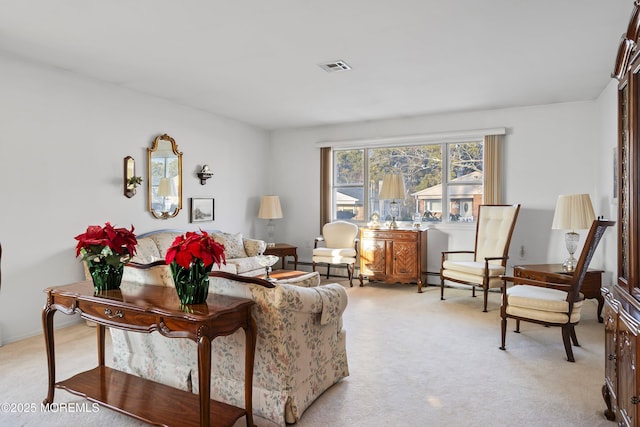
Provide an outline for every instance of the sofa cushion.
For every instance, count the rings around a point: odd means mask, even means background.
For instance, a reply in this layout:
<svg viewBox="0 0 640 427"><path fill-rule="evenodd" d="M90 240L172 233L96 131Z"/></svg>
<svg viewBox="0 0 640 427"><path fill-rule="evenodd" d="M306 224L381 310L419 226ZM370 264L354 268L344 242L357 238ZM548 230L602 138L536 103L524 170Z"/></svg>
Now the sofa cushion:
<svg viewBox="0 0 640 427"><path fill-rule="evenodd" d="M147 264L163 259L157 245L152 239L147 237L148 238L142 238L137 240L136 250L136 254L131 260L142 264Z"/></svg>
<svg viewBox="0 0 640 427"><path fill-rule="evenodd" d="M227 259L227 264L235 266L236 270L236 274L241 275L254 270L258 270L265 273L265 267L259 264L256 257L243 257L241 258L237 258Z"/></svg>
<svg viewBox="0 0 640 427"><path fill-rule="evenodd" d="M159 249L161 259L165 259L167 250L178 236L183 235L183 233L179 232L160 232L162 233L151 234L148 238L152 239L156 244Z"/></svg>
<svg viewBox="0 0 640 427"><path fill-rule="evenodd" d="M242 258L248 257L244 247L243 237L242 233L238 233L234 234L217 231L211 234L215 241L225 246L225 255L227 259Z"/></svg>
<svg viewBox="0 0 640 427"><path fill-rule="evenodd" d="M237 268L236 264L229 262L225 263L227 264L221 263L219 267L218 265L214 263L211 271L221 271L230 273L234 274L238 274Z"/></svg>

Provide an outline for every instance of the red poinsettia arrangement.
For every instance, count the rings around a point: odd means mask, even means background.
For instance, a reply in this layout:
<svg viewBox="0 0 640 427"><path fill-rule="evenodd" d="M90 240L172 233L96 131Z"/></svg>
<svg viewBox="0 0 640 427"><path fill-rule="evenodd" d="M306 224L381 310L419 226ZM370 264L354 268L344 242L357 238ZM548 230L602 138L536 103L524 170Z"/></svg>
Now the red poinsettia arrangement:
<svg viewBox="0 0 640 427"><path fill-rule="evenodd" d="M115 266L126 263L135 255L137 242L133 225L130 230L123 228L115 228L107 221L104 227L96 225L92 225L87 228L86 232L75 237L78 242L76 248L76 256L82 255L81 260L91 260L92 262L109 264Z"/></svg>
<svg viewBox="0 0 640 427"><path fill-rule="evenodd" d="M167 250L165 260L167 264L180 266L185 269L189 269L193 267L197 264L203 264L201 266L210 270L214 262L219 266L223 263L226 264L225 249L223 245L215 241L206 231L200 230L200 234L196 232L188 232L184 235L178 236Z"/></svg>
<svg viewBox="0 0 640 427"><path fill-rule="evenodd" d="M218 266L226 262L223 245L215 241L207 232L200 230L201 234L192 231L177 237L167 251L165 261L170 267L177 293L182 304L198 304L206 301L209 287L208 276L215 262Z"/></svg>

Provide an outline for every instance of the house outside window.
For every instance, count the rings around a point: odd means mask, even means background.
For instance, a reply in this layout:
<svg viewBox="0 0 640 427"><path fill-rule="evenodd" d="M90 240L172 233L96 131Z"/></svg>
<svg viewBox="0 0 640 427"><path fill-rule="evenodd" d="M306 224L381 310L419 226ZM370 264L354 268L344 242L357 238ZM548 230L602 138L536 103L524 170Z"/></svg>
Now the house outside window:
<svg viewBox="0 0 640 427"><path fill-rule="evenodd" d="M390 173L402 173L405 189L405 199L395 201L400 204L400 215L395 219L409 225L417 214L425 223L456 223L473 222L477 218L478 206L483 202L484 186L484 149L482 141L469 141L416 145L344 149L332 149L332 219L342 219L362 224L370 223L376 216L382 226L391 219L389 208L392 200L380 200L379 195L384 175Z"/></svg>

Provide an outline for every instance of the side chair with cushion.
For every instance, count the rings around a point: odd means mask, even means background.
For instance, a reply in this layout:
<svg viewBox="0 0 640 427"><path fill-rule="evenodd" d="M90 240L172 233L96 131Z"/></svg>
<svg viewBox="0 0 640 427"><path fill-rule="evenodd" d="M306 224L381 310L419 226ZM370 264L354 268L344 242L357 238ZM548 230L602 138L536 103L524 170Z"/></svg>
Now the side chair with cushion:
<svg viewBox="0 0 640 427"><path fill-rule="evenodd" d="M358 254L357 250L358 242L358 225L345 221L335 221L324 225L323 228L322 236L315 238L312 261L312 271L315 272L317 264L326 264L327 268L327 280L329 277L331 265L346 265L347 269L350 286L353 286L352 280L353 280L355 265ZM318 246L319 242L324 242L324 247Z"/></svg>
<svg viewBox="0 0 640 427"><path fill-rule="evenodd" d="M596 220L592 224L576 267L572 275L559 273L551 277L554 283L538 281L520 277L503 277L501 316L501 350L505 350L507 319L511 318L516 320L516 333L520 333L520 321L532 322L546 326L558 326L562 328L562 336L568 362L575 362L571 344L579 346L575 330L575 326L580 320L584 296L579 292L591 260L606 228L616 223L612 221ZM513 282L514 286L507 288L507 282Z"/></svg>
<svg viewBox="0 0 640 427"><path fill-rule="evenodd" d="M446 280L472 286L472 296L475 297L476 286L482 288L484 292L484 312L487 312L488 292L490 288L502 288L503 282L500 276L505 273L508 254L511 239L519 211L521 205L480 205L477 220L475 246L475 251L446 251L442 252L440 276L441 300L444 300L444 286ZM467 254L465 259L449 259L450 255Z"/></svg>

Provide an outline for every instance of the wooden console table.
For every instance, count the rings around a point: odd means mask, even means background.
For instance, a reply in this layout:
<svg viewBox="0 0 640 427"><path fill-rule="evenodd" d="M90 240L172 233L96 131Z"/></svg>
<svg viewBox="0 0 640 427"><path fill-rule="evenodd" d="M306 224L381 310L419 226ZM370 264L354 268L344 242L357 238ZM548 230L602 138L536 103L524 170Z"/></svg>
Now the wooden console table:
<svg viewBox="0 0 640 427"><path fill-rule="evenodd" d="M298 260L297 247L289 244L281 243L277 243L273 246L267 247L265 251L264 250L264 255L274 255L280 257L282 261L282 269L285 270L285 256L292 256L294 259L294 270L297 270Z"/></svg>
<svg viewBox="0 0 640 427"><path fill-rule="evenodd" d="M534 280L553 282L558 280L559 275L571 275L572 273L563 271L562 264L536 264L532 265L524 265L514 266L514 277L522 277ZM602 311L604 303L604 299L601 293L602 281L602 277L603 270L589 269L584 278L581 288L581 292L585 298L593 299L597 299L598 303L597 314L599 323L603 323Z"/></svg>
<svg viewBox="0 0 640 427"><path fill-rule="evenodd" d="M60 388L150 424L166 426L209 426L211 421L217 426L232 426L241 416L246 416L247 426L254 426L252 412L252 384L256 337L256 326L251 314L252 300L210 294L206 303L181 307L176 291L172 288L123 282L121 289L95 293L91 280L63 286L46 288L47 301L42 314L43 327L48 361L48 392L43 404L53 404L55 387ZM106 326L136 332L149 333L156 331L169 338L190 338L198 344L198 371L200 395L195 394L135 376L105 366L105 330ZM98 366L60 382L55 381L55 359L53 317L57 309L66 314L80 313L81 317L97 323ZM245 409L210 400L211 362L211 341L218 336L228 335L240 328L244 328L246 339L245 372Z"/></svg>

